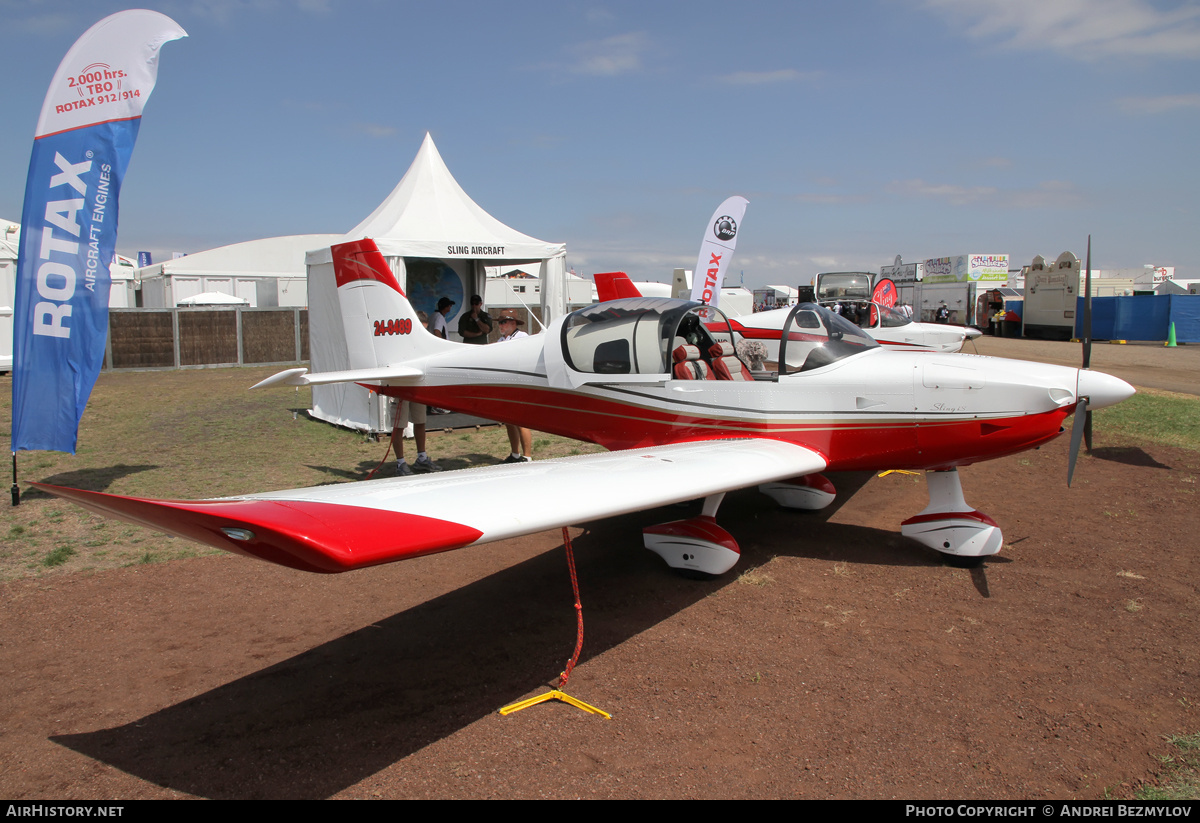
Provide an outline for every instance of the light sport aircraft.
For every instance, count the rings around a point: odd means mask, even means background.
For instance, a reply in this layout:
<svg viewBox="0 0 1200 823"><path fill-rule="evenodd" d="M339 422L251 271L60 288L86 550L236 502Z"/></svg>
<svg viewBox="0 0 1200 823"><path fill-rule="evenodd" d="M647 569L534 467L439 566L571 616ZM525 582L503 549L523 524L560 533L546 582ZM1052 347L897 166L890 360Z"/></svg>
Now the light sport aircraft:
<svg viewBox="0 0 1200 823"><path fill-rule="evenodd" d="M982 332L975 328L943 324L916 322L896 309L869 300L851 299L840 302L843 307L853 306L860 318L856 324L883 347L890 350L952 353L960 351L967 340L981 336ZM791 306L729 318L731 326L745 340L757 340L765 346L767 359L777 360L782 330L791 312ZM605 300L641 296L639 289L623 271L594 274L599 300ZM836 301L822 301L820 305L831 309Z"/></svg>
<svg viewBox="0 0 1200 823"><path fill-rule="evenodd" d="M961 350L966 340L978 338L983 333L975 328L943 324L917 322L893 308L869 301L842 301L841 307L853 306L861 318L855 323L885 349L900 351L954 353ZM747 339L758 339L766 345L769 359L775 359L782 329L788 318L789 309L776 309L739 317L734 321L740 324ZM825 302L824 307L831 308L832 304Z"/></svg>
<svg viewBox="0 0 1200 823"><path fill-rule="evenodd" d="M380 392L605 445L610 453L199 501L146 500L42 485L92 510L236 552L313 572L337 572L533 533L541 530L704 497L701 515L644 529L644 543L678 570L711 574L727 572L740 556L735 538L714 521L725 492L756 485L786 508L817 509L831 502L836 492L822 470L926 469L930 505L901 524L901 532L950 557L975 559L996 553L1003 543L999 526L964 501L957 468L1031 448L1055 438L1070 413L1118 403L1134 391L1120 379L1088 370L968 355L918 354L886 351L853 324L814 304L795 306L782 327L778 370L753 374L734 354L740 333L718 310L695 302L665 298L629 298L593 305L558 319L545 333L483 348L448 342L426 332L372 240L333 246L334 270L352 370L308 375L306 368L286 370L258 385L299 385L353 381L377 386Z"/></svg>

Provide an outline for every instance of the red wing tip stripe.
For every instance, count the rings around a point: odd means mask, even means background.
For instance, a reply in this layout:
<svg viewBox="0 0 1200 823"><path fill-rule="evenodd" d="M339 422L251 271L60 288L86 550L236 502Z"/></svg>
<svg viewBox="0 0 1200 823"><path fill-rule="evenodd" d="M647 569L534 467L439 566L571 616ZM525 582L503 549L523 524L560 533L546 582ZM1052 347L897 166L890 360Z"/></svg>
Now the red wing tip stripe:
<svg viewBox="0 0 1200 823"><path fill-rule="evenodd" d="M134 498L34 483L36 487L79 504L98 513L114 516L219 548L256 557L293 568L316 572L340 572L462 547L477 541L483 532L463 524L412 514L348 505L312 501L245 499L241 500L175 501ZM249 536L241 540L230 535L242 532Z"/></svg>

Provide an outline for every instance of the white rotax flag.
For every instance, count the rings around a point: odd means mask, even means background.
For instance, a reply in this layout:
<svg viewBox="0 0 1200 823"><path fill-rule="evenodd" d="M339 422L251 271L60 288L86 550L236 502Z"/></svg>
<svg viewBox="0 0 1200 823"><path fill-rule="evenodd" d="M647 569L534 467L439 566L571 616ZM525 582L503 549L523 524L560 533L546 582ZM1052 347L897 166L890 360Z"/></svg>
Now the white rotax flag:
<svg viewBox="0 0 1200 823"><path fill-rule="evenodd" d="M713 214L706 229L693 275L691 300L718 307L723 279L736 245L736 239L748 202L745 197L733 196L725 200Z"/></svg>

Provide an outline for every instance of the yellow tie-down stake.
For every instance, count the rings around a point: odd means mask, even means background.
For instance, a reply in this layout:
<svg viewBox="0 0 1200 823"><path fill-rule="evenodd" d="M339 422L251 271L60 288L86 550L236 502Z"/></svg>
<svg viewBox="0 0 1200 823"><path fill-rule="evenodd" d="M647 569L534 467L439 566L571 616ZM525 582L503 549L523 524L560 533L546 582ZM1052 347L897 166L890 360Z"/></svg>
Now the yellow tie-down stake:
<svg viewBox="0 0 1200 823"><path fill-rule="evenodd" d="M561 691L555 689L545 694L518 702L502 708L498 711L502 715L507 715L550 700L559 700L584 711L602 716L606 719L611 719L611 715L607 712L578 700Z"/></svg>
<svg viewBox="0 0 1200 823"><path fill-rule="evenodd" d="M877 477L881 478L893 473L911 475L918 475L921 473L916 471L904 470L886 470L877 475Z"/></svg>

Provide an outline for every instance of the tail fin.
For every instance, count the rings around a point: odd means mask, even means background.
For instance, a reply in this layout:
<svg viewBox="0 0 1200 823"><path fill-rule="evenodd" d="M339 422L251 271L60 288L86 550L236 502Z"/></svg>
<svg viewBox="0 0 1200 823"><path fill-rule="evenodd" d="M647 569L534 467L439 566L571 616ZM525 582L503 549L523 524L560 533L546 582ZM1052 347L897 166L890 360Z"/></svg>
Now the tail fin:
<svg viewBox="0 0 1200 823"><path fill-rule="evenodd" d="M392 365L444 350L455 345L436 337L425 328L373 240L365 239L331 246L336 285L351 369L356 370Z"/></svg>
<svg viewBox="0 0 1200 823"><path fill-rule="evenodd" d="M599 302L605 302L616 299L642 297L640 292L625 272L609 272L607 273L596 273L594 277Z"/></svg>

